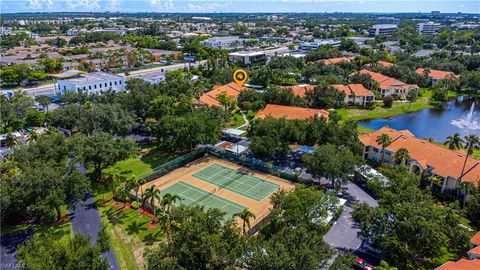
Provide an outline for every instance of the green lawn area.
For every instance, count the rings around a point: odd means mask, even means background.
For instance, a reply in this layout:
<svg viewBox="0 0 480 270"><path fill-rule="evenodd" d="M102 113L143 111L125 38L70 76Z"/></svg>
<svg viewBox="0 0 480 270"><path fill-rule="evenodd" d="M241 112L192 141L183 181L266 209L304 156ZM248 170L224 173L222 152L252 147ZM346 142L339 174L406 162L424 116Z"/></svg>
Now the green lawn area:
<svg viewBox="0 0 480 270"><path fill-rule="evenodd" d="M143 156L139 156L135 158L131 158L123 161L118 162L114 165L107 169L108 170L113 169L117 169L121 172L128 174L138 175L142 173L158 166L173 158L172 155L173 154L162 152L156 148L151 147L147 148L150 152Z"/></svg>
<svg viewBox="0 0 480 270"><path fill-rule="evenodd" d="M240 112L237 112L237 113L230 117L230 118L225 124L226 127L231 128L235 128L244 124L245 124L245 122L242 115L241 116Z"/></svg>
<svg viewBox="0 0 480 270"><path fill-rule="evenodd" d="M71 238L73 233L72 230L72 226L70 220L69 220L61 224L53 224L55 225L48 224L42 225L28 224L24 224L13 226L5 224L2 224L1 229L1 235L15 232L28 229L34 229L36 234L48 234L53 236L55 240L62 241L66 241ZM63 206L61 209L63 215L68 213L67 207Z"/></svg>
<svg viewBox="0 0 480 270"><path fill-rule="evenodd" d="M359 133L372 133L376 130L373 129L361 126L358 126L357 129Z"/></svg>
<svg viewBox="0 0 480 270"><path fill-rule="evenodd" d="M146 248L155 246L155 242L163 241L163 234L159 226L149 230L148 225L152 219L141 214L135 209L118 210L112 206L112 200L105 205L101 203L105 200L103 199L111 198L112 194L105 186L97 185L95 188L95 201L99 211L102 221L110 238L112 248L116 255L120 269L145 269L143 258L143 254Z"/></svg>
<svg viewBox="0 0 480 270"><path fill-rule="evenodd" d="M408 102L394 102L392 108L384 108L383 105L379 106L372 110L355 108L348 108L338 109L337 111L343 119L348 120L352 120L356 121L372 119L379 118L385 118L393 116L421 110L427 108L431 108L432 106L426 97L422 97L417 100L417 102L411 104Z"/></svg>

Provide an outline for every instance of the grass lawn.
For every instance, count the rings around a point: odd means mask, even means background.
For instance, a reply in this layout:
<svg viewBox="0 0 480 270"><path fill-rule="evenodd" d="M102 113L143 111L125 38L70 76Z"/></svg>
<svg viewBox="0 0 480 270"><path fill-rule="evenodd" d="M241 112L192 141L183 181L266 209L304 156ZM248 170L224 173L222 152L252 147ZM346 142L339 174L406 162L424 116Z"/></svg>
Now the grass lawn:
<svg viewBox="0 0 480 270"><path fill-rule="evenodd" d="M392 108L384 108L383 106L379 106L372 110L355 108L348 108L338 109L337 111L343 119L348 120L352 120L356 121L372 119L379 118L385 118L393 116L421 110L427 108L431 108L432 106L426 97L422 97L417 100L417 102L411 104L408 102L394 102Z"/></svg>
<svg viewBox="0 0 480 270"><path fill-rule="evenodd" d="M128 174L138 175L142 173L158 166L173 158L171 154L162 152L156 148L153 147L145 148L151 151L143 156L139 156L135 158L131 158L123 161L118 162L114 165L107 169L117 169L121 172Z"/></svg>
<svg viewBox="0 0 480 270"><path fill-rule="evenodd" d="M6 224L2 224L1 229L1 235L15 232L28 229L34 229L36 234L47 234L52 235L55 240L62 241L66 241L71 238L73 234L72 227L70 220L66 221L61 224L56 224L52 225L48 224L41 225L29 224L24 224L12 226ZM61 209L63 215L68 213L67 207L63 206Z"/></svg>
<svg viewBox="0 0 480 270"><path fill-rule="evenodd" d="M373 129L361 126L358 126L357 129L359 133L372 133L376 130Z"/></svg>
<svg viewBox="0 0 480 270"><path fill-rule="evenodd" d="M239 112L230 117L230 118L225 124L226 127L231 128L235 128L244 124L245 124L245 122L242 115L241 116L240 112Z"/></svg>
<svg viewBox="0 0 480 270"><path fill-rule="evenodd" d="M155 243L163 240L163 234L158 226L152 229L148 230L148 224L151 220L150 218L140 214L137 210L131 209L121 210L117 209L112 206L112 200L105 205L101 203L107 198L111 198L112 194L105 186L97 185L95 188L95 201L100 213L102 221L110 238L112 248L116 255L119 265L121 269L145 269L143 254L146 247L154 247Z"/></svg>

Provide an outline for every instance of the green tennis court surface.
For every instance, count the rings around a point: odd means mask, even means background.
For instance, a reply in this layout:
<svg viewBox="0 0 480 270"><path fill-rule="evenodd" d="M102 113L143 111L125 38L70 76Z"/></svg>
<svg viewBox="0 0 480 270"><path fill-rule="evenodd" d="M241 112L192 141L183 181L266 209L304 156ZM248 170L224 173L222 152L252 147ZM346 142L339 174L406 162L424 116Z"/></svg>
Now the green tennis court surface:
<svg viewBox="0 0 480 270"><path fill-rule="evenodd" d="M196 187L184 182L180 181L162 190L161 193L163 195L169 193L179 195L181 198L181 203L185 205L189 205L196 204L200 206L204 206L206 208L217 208L226 213L230 217L237 213L242 212L245 207L241 205L218 196L212 193Z"/></svg>
<svg viewBox="0 0 480 270"><path fill-rule="evenodd" d="M220 187L257 201L260 201L279 188L279 185L261 179L221 165L215 163L191 175L197 178Z"/></svg>

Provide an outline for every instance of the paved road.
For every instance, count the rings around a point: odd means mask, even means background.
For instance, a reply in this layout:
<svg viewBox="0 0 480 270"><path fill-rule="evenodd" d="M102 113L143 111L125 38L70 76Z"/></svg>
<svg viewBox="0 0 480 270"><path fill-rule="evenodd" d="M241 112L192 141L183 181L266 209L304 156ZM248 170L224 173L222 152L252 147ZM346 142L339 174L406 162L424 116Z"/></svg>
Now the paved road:
<svg viewBox="0 0 480 270"><path fill-rule="evenodd" d="M184 68L190 65L186 63L179 63L181 64L176 64L147 69L138 70L129 72L129 76L126 76L126 80L135 78L139 78L150 79L159 77L164 76L165 72ZM36 87L30 88L26 88L22 89L22 92L30 96L45 95L54 93L54 84L47 84L49 85L44 85ZM190 64L191 67L197 67L200 65L205 65L206 61L204 59L203 61L199 61L195 63ZM125 75L124 73L119 75Z"/></svg>
<svg viewBox="0 0 480 270"><path fill-rule="evenodd" d="M356 251L360 246L362 242L357 236L359 229L354 223L351 218L352 209L350 205L354 202L365 202L372 207L378 207L376 200L354 183L348 183L345 187L344 194L349 197L348 203L344 207L344 211L328 233L324 236L324 240L333 247L339 250L346 251Z"/></svg>
<svg viewBox="0 0 480 270"><path fill-rule="evenodd" d="M33 229L28 229L26 230L20 231L13 233L8 234L0 236L0 269L19 269L16 260L16 252L17 248L20 244L24 243L33 235L34 231Z"/></svg>
<svg viewBox="0 0 480 270"><path fill-rule="evenodd" d="M73 208L69 209L71 217L72 227L74 233L82 233L89 236L91 239L92 243L96 241L98 236L98 232L101 227L101 221L98 210L94 202L94 198L91 194L87 194L82 205L82 203L76 203ZM119 269L118 263L115 254L111 248L108 252L103 254L103 257L108 259L110 263L110 269L117 270Z"/></svg>

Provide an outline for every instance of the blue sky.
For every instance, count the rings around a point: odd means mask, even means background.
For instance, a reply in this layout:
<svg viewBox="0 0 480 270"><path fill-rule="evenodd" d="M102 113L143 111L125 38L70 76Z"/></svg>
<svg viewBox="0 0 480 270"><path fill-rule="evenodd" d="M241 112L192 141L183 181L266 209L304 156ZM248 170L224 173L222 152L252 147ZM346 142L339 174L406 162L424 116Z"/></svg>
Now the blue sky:
<svg viewBox="0 0 480 270"><path fill-rule="evenodd" d="M0 12L4 13L23 12L52 12L56 11L99 12L109 11L132 12L248 12L429 12L433 10L444 12L480 13L480 0L465 0L461 1L439 0L399 0L395 1L387 0L241 0L237 1L193 0L0 0Z"/></svg>

